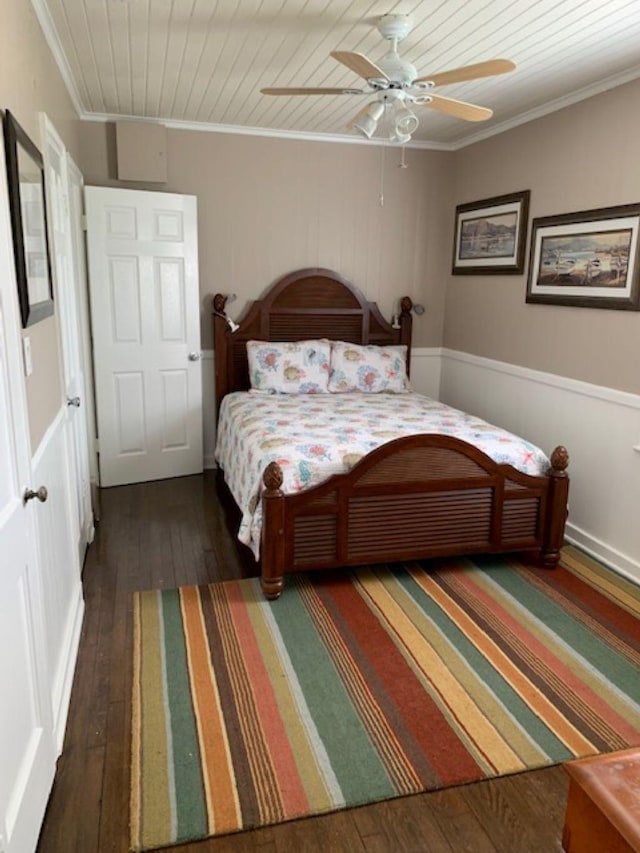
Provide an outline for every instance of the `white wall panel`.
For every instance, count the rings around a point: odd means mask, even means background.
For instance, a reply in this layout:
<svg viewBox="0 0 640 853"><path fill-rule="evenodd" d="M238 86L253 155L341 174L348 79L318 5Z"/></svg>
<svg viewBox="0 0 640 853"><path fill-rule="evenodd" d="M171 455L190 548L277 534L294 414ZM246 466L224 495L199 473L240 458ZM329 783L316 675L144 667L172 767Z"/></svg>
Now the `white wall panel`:
<svg viewBox="0 0 640 853"><path fill-rule="evenodd" d="M214 354L212 350L204 350L201 357L202 369L202 390L203 426L203 444L204 468L216 468L214 454L215 450L216 434L215 395L214 391L215 381Z"/></svg>
<svg viewBox="0 0 640 853"><path fill-rule="evenodd" d="M527 438L549 454L560 443L567 448L570 456L569 473L571 479L567 533L568 538L622 573L640 582L640 525L637 518L640 499L640 396L451 350L443 349L440 397L444 402L477 415Z"/></svg>
<svg viewBox="0 0 640 853"><path fill-rule="evenodd" d="M66 411L62 410L45 435L32 460L32 479L38 486L45 485L49 491L47 501L37 507L37 544L41 563L43 600L45 604L45 633L48 656L56 747L61 751L84 608L81 583L81 569L72 532L72 500L74 485L65 461L70 458L66 444L73 439L68 433Z"/></svg>

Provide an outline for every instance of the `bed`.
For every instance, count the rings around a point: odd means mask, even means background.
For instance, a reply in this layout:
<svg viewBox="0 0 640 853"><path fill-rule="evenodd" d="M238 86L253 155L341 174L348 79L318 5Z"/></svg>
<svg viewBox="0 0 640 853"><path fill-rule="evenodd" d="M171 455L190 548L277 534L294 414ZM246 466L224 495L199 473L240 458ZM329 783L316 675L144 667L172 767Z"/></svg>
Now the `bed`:
<svg viewBox="0 0 640 853"><path fill-rule="evenodd" d="M547 473L532 475L493 459L477 446L453 435L423 433L403 436L376 447L345 472L303 490L285 494L283 469L277 460L269 463L262 474L260 565L262 590L269 600L279 597L287 573L446 556L486 553L529 552L544 566L552 569L559 560L567 512L568 485L568 453L562 446L551 452ZM213 301L216 413L225 397L251 388L246 343L254 340L283 342L325 338L362 345L406 345L409 374L412 319L412 301L406 296L400 302L400 311L392 325L386 321L374 303L370 303L356 287L331 270L312 268L292 272L272 285L262 298L249 305L236 328L226 315L226 297L217 293Z"/></svg>

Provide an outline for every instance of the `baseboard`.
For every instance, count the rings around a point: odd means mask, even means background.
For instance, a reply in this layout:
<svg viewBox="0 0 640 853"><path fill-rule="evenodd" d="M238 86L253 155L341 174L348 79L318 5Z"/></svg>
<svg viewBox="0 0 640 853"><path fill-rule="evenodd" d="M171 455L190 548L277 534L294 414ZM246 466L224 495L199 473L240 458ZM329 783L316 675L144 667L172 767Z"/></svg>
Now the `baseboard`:
<svg viewBox="0 0 640 853"><path fill-rule="evenodd" d="M565 534L565 539L571 544L579 548L631 582L638 584L640 576L640 563L598 539L571 523L567 523Z"/></svg>
<svg viewBox="0 0 640 853"><path fill-rule="evenodd" d="M72 613L69 619L64 641L64 647L66 651L66 656L63 673L54 708L54 737L58 756L62 751L73 683L85 608L81 586L78 585L78 594L75 600Z"/></svg>

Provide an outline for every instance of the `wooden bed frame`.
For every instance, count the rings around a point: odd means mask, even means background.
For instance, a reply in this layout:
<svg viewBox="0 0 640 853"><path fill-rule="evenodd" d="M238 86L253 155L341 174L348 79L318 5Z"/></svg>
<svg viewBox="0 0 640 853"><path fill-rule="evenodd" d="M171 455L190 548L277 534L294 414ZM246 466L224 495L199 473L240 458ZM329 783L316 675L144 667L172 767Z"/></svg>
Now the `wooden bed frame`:
<svg viewBox="0 0 640 853"><path fill-rule="evenodd" d="M530 551L536 555L544 567L554 568L559 560L567 512L568 484L568 452L561 446L553 451L548 476L525 476L509 465L498 464L474 446L455 438L432 433L395 439L368 454L348 472L302 492L285 496L281 490L283 475L278 463L270 463L264 473L261 581L266 598L275 599L281 594L285 573L455 555ZM390 325L358 289L330 270L313 268L293 272L276 282L262 298L249 305L234 333L225 312L226 297L218 293L214 298L216 406L228 392L250 388L245 342L251 339L281 341L327 338L362 344L406 344L410 353L412 300L403 297L397 327Z"/></svg>

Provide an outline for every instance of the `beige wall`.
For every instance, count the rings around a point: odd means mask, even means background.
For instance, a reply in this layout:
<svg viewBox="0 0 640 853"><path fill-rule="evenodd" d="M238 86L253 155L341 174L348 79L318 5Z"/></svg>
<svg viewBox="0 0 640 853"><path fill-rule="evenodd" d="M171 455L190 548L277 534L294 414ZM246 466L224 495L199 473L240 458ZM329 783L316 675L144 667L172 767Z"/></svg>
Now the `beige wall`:
<svg viewBox="0 0 640 853"><path fill-rule="evenodd" d="M26 0L0 0L0 14L2 22L0 29L0 108L9 109L32 139L42 151L38 112L45 111L63 139L74 159L78 156L78 130L79 122L56 65L49 51L30 3ZM23 332L31 338L33 372L27 381L27 391L31 444L34 451L61 406L63 397L62 374L57 318L53 315Z"/></svg>
<svg viewBox="0 0 640 853"><path fill-rule="evenodd" d="M315 266L332 268L359 286L390 318L395 300L406 294L426 305L426 314L415 318L415 344L440 346L444 313L444 287L449 267L449 220L441 214L450 207L453 153L406 150L407 169L398 169L400 150L387 147L384 156L384 206L380 206L382 147L309 142L192 131L169 130L167 144L168 181L165 185L116 181L116 145L113 125L86 123L82 125L80 165L87 185L109 185L194 194L198 197L202 346L211 348L210 298L216 291L239 294L231 310L237 317L247 300L256 298L272 281L297 268Z"/></svg>
<svg viewBox="0 0 640 853"><path fill-rule="evenodd" d="M457 204L524 189L531 189L531 218L640 201L640 173L637 141L640 135L640 81L635 81L457 152L455 163L455 197L446 217L453 224L453 208ZM526 304L526 274L521 276L450 276L447 287L444 343L446 347L640 394L640 312Z"/></svg>

